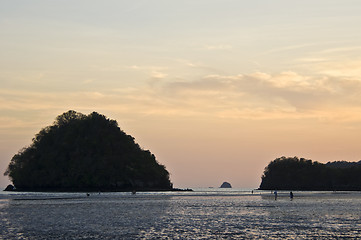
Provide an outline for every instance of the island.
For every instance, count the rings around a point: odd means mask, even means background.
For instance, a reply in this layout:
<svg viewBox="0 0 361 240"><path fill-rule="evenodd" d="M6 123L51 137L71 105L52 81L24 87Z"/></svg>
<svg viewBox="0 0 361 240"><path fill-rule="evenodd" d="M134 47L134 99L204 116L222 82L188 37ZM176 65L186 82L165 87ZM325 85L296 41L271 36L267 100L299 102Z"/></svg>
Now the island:
<svg viewBox="0 0 361 240"><path fill-rule="evenodd" d="M259 189L262 190L306 190L313 191L311 190L322 191L361 191L361 161L357 162L349 162L343 161L329 162L325 164L303 158L293 157L285 157L283 156L270 162L264 171Z"/></svg>
<svg viewBox="0 0 361 240"><path fill-rule="evenodd" d="M31 145L22 149L12 158L4 175L8 176L14 185L9 186L7 190L26 191L157 191L180 190L174 189L165 166L158 163L154 155L148 150L144 150L135 142L133 137L127 134L119 128L118 123L96 112L87 115L71 110L58 116L53 125L45 127L34 137Z"/></svg>
<svg viewBox="0 0 361 240"><path fill-rule="evenodd" d="M232 188L231 184L228 182L223 182L220 187L221 188Z"/></svg>

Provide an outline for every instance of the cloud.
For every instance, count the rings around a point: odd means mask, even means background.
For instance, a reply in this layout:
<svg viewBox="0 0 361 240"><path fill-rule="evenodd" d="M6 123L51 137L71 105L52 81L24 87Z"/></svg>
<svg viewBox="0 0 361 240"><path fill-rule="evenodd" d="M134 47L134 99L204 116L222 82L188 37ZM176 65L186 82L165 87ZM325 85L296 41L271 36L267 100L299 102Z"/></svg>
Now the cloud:
<svg viewBox="0 0 361 240"><path fill-rule="evenodd" d="M361 46L353 46L349 47L329 48L319 51L306 53L306 57L302 57L294 60L305 65L302 66L308 69L307 70L312 72L313 74L317 74L322 76L342 78L351 78L355 80L361 80L361 61L360 54Z"/></svg>
<svg viewBox="0 0 361 240"><path fill-rule="evenodd" d="M343 62L335 61L331 61L319 64L315 67L318 69L319 74L321 74L333 77L344 78L350 78L352 79L361 81L361 60L355 60L351 61L341 61Z"/></svg>
<svg viewBox="0 0 361 240"><path fill-rule="evenodd" d="M233 48L231 45L225 44L220 44L218 45L206 45L205 44L204 49L209 50L229 50Z"/></svg>
<svg viewBox="0 0 361 240"><path fill-rule="evenodd" d="M15 128L17 129L27 127L29 126L29 123L25 124L25 122L20 120L19 118L13 117L4 116L0 117L0 130L2 131L6 130L10 128Z"/></svg>
<svg viewBox="0 0 361 240"><path fill-rule="evenodd" d="M306 119L310 118L343 121L361 121L361 105L361 81L344 77L327 75L321 76L309 76L290 71L286 71L275 74L271 74L263 72L257 72L250 74L226 75L217 74L207 75L193 81L179 80L171 80L161 72L153 71L153 81L131 87L127 86L109 89L100 89L96 91L50 92L31 92L19 90L0 89L0 110L4 115L25 112L39 112L39 116L49 115L54 117L64 111L71 109L88 112L92 111L113 112L126 116L141 116L152 115L161 117L170 116L204 117L238 119Z"/></svg>
<svg viewBox="0 0 361 240"><path fill-rule="evenodd" d="M311 43L313 44L306 44L292 45L279 48L269 50L259 55L266 55L278 53L290 51L295 50L311 47L315 45L315 44Z"/></svg>
<svg viewBox="0 0 361 240"><path fill-rule="evenodd" d="M250 117L269 118L279 117L304 118L323 116L337 116L339 111L344 112L344 109L361 109L361 102L358 97L361 90L361 82L341 78L305 76L292 72L283 72L272 75L265 73L258 72L253 74L245 75L208 75L196 81L184 82L171 82L163 86L161 96L167 96L177 100L177 106L187 106L192 109L222 117L229 116L246 118Z"/></svg>
<svg viewBox="0 0 361 240"><path fill-rule="evenodd" d="M157 79L162 79L166 77L168 75L159 71L152 71L151 73L151 77Z"/></svg>
<svg viewBox="0 0 361 240"><path fill-rule="evenodd" d="M329 54L332 53L349 52L360 51L361 49L361 47L359 46L356 46L352 47L345 47L335 48L331 48L320 51L320 53L325 53Z"/></svg>
<svg viewBox="0 0 361 240"><path fill-rule="evenodd" d="M315 57L310 57L308 58L300 58L295 60L297 61L307 63L312 63L325 62L329 60L327 58Z"/></svg>

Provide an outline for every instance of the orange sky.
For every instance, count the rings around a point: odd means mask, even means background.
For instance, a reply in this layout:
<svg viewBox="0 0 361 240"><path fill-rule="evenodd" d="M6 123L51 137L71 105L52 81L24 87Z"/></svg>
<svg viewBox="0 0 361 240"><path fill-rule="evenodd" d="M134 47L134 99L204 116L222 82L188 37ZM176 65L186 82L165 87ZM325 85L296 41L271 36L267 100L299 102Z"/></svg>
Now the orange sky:
<svg viewBox="0 0 361 240"><path fill-rule="evenodd" d="M96 111L118 121L121 128L134 137L141 146L155 154L159 162L166 166L176 187L218 187L224 181L228 181L235 187L258 188L264 167L272 160L281 156L299 156L322 162L340 160L361 161L361 149L359 145L361 138L361 33L359 29L361 22L361 2L348 0L342 1L329 0L292 2L283 0L267 1L228 1L210 0L172 2L158 0L152 1L81 1L69 4L39 0L31 1L3 2L0 11L0 112L0 170L4 172L12 156L20 149L30 144L33 137L42 127L52 124L56 116L70 109L86 114ZM6 177L0 177L0 187L10 183Z"/></svg>

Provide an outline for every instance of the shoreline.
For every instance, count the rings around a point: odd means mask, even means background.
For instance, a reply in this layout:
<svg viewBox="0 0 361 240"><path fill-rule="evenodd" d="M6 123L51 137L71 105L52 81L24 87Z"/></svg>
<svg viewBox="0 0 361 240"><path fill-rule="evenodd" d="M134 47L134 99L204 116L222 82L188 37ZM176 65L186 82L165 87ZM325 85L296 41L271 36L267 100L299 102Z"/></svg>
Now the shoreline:
<svg viewBox="0 0 361 240"><path fill-rule="evenodd" d="M189 192L194 190L189 188L183 189L178 188L166 189L114 189L105 189L83 188L56 188L48 189L50 188L21 189L17 189L15 188L10 190L6 188L2 191L7 192L38 192L59 193L77 193L75 192L84 193L92 193L123 192Z"/></svg>

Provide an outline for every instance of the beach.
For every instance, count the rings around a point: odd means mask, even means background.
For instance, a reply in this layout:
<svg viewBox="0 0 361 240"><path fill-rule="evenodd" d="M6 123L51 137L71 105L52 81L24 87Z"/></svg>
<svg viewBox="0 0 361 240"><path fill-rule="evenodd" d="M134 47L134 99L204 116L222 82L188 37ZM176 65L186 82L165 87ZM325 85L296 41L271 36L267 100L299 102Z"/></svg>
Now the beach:
<svg viewBox="0 0 361 240"><path fill-rule="evenodd" d="M316 239L361 238L361 192L302 192L294 191L294 200L290 200L288 191L278 191L277 201L271 191L256 191L252 194L251 189L196 189L192 192L139 192L135 194L127 193L91 193L88 198L85 193L30 193L0 192L0 239L286 239Z"/></svg>

